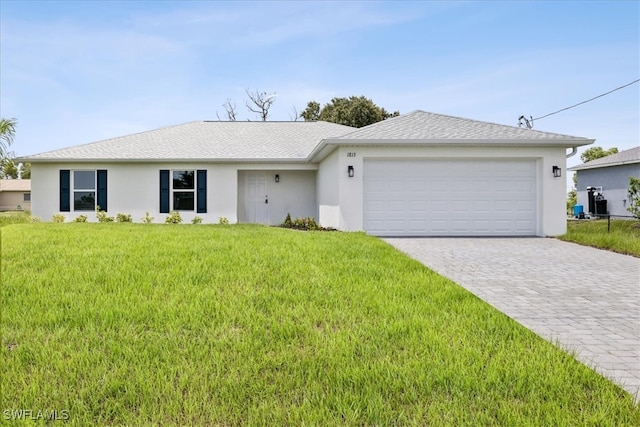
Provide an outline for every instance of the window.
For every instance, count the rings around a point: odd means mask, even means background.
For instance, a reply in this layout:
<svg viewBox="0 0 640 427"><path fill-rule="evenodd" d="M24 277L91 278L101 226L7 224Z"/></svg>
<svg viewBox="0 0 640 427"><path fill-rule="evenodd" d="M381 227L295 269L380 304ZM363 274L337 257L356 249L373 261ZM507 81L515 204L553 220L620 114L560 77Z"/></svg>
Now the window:
<svg viewBox="0 0 640 427"><path fill-rule="evenodd" d="M172 194L173 202L173 210L178 211L193 211L195 207L195 172L192 170L174 170L173 173Z"/></svg>
<svg viewBox="0 0 640 427"><path fill-rule="evenodd" d="M23 193L23 202L30 202L31 200L31 194L29 193Z"/></svg>
<svg viewBox="0 0 640 427"><path fill-rule="evenodd" d="M74 211L94 211L96 208L96 178L94 169L90 171L84 170L75 170L73 173L73 203Z"/></svg>
<svg viewBox="0 0 640 427"><path fill-rule="evenodd" d="M59 208L61 212L71 212L71 201L73 201L73 210L83 211L94 210L98 205L101 210L107 211L107 180L108 170L75 170L61 169L59 172Z"/></svg>
<svg viewBox="0 0 640 427"><path fill-rule="evenodd" d="M207 213L207 170L160 170L159 179L159 213L168 213L172 210L192 211L195 209L197 213Z"/></svg>

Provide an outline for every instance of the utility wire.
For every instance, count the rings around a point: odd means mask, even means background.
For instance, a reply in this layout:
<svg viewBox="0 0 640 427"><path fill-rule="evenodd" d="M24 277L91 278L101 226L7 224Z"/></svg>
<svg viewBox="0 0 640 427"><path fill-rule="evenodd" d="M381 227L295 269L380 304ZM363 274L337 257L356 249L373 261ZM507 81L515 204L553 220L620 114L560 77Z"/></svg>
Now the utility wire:
<svg viewBox="0 0 640 427"><path fill-rule="evenodd" d="M542 119L561 112L565 111L594 100L607 95L616 91L624 88L636 83L640 81L640 78L631 82L607 92L599 95L587 100L565 108L559 110L531 120L534 121Z"/></svg>

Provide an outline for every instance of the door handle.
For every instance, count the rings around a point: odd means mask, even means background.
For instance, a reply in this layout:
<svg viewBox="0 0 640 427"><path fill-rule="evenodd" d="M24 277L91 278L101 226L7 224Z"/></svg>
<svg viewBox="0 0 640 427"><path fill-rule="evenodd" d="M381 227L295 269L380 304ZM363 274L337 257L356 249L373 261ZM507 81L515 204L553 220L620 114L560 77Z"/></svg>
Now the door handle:
<svg viewBox="0 0 640 427"><path fill-rule="evenodd" d="M265 196L265 204L268 204L268 196Z"/></svg>

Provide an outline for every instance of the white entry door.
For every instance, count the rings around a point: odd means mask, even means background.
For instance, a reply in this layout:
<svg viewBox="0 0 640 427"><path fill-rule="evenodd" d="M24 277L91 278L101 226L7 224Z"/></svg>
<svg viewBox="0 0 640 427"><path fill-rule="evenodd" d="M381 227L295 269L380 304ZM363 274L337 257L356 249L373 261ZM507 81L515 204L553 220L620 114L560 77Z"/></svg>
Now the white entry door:
<svg viewBox="0 0 640 427"><path fill-rule="evenodd" d="M246 217L247 222L252 223L264 224L268 225L270 223L269 212L269 206L266 181L266 173L256 172L254 173L247 173L246 178Z"/></svg>

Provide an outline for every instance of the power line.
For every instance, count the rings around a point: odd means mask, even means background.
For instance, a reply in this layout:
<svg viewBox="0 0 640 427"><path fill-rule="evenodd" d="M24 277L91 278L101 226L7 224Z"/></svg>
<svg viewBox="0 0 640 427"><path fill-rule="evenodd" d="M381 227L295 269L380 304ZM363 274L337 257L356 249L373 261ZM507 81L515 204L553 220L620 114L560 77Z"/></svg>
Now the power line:
<svg viewBox="0 0 640 427"><path fill-rule="evenodd" d="M529 128L533 128L533 122L556 114L576 107L602 97L629 86L636 83L640 82L640 79L636 79L636 80L616 88L605 93L601 94L589 99L570 106L536 118L531 117L528 119L523 115L519 117L519 124L521 127L524 123Z"/></svg>

